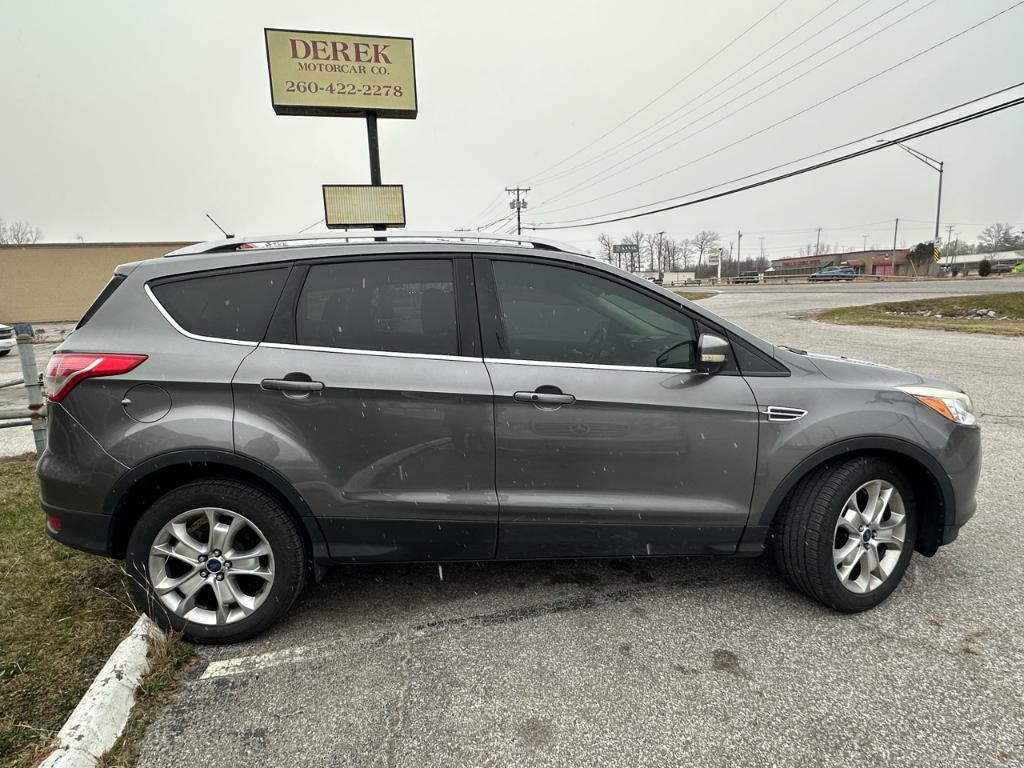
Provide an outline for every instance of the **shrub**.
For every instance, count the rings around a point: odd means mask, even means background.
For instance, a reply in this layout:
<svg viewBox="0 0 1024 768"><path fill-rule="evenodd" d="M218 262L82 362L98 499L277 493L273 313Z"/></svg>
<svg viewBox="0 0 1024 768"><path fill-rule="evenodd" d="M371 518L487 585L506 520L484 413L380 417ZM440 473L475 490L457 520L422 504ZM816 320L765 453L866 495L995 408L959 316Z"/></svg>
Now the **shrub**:
<svg viewBox="0 0 1024 768"><path fill-rule="evenodd" d="M991 272L991 262L987 259L983 259L979 264L978 268L978 272L979 276L983 277L987 277Z"/></svg>

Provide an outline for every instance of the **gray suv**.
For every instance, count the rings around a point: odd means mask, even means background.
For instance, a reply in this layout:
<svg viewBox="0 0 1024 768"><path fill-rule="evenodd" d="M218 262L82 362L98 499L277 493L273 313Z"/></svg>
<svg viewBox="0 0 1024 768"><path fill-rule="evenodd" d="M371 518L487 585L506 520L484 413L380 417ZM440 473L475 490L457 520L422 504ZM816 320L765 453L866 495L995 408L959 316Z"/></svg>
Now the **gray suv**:
<svg viewBox="0 0 1024 768"><path fill-rule="evenodd" d="M221 241L185 248L160 259L122 265L47 367L48 445L38 464L47 532L66 545L125 560L136 604L163 626L205 643L252 637L280 618L322 566L359 563L759 554L767 549L795 588L835 610L853 612L875 607L898 585L914 549L930 557L974 514L981 441L969 398L955 387L884 366L772 345L664 289L556 243L488 235L387 233Z"/></svg>

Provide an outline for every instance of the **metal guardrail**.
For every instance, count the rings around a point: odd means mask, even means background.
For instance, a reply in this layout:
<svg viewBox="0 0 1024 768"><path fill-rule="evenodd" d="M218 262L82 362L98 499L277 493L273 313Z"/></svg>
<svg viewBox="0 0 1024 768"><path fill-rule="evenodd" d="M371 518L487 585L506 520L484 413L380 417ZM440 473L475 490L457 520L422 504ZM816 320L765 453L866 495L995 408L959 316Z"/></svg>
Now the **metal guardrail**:
<svg viewBox="0 0 1024 768"><path fill-rule="evenodd" d="M17 346L22 372L22 377L0 382L0 388L7 388L24 384L27 401L27 407L0 410L0 429L27 426L31 426L37 454L42 454L46 444L46 410L42 390L42 383L35 357L33 346L34 335L30 326L21 325L17 331Z"/></svg>

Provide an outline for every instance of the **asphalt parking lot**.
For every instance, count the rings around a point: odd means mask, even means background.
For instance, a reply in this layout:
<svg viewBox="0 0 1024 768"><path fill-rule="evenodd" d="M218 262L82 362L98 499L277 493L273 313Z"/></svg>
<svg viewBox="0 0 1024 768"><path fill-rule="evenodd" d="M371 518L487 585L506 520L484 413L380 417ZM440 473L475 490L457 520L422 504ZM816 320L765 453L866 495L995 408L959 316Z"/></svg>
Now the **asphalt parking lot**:
<svg viewBox="0 0 1024 768"><path fill-rule="evenodd" d="M930 559L915 556L901 589L878 610L857 616L834 615L784 586L767 560L694 559L353 567L331 571L323 583L309 588L284 622L253 642L203 649L174 703L161 713L145 738L140 765L360 766L807 765L966 766L1024 764L1024 560L1019 556L1024 474L1024 416L1018 410L1024 346L1020 339L927 331L827 326L795 317L813 308L949 293L1012 289L1024 282L1007 280L954 286L943 283L874 286L844 285L730 289L707 301L707 307L773 341L894 364L961 384L975 397L984 434L985 465L978 514L957 542Z"/></svg>

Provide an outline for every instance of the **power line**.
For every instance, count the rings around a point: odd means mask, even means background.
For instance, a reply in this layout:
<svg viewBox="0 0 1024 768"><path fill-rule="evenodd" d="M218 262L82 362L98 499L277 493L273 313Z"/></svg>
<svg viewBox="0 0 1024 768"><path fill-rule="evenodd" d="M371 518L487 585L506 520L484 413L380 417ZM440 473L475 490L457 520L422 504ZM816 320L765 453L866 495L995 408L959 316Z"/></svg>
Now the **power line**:
<svg viewBox="0 0 1024 768"><path fill-rule="evenodd" d="M634 140L657 129L658 125L676 114L732 77L833 7L840 0L835 0L831 4L753 57L711 86L651 124L590 159L567 169L565 169L546 179L531 179L535 184L539 181L550 181L570 175L576 171L588 167L613 154L620 148L629 145ZM794 51L805 45L816 37L842 21L873 0L865 0L861 3L799 43L760 67L765 69ZM736 87L737 83L708 100L705 104Z"/></svg>
<svg viewBox="0 0 1024 768"><path fill-rule="evenodd" d="M700 189L641 205L633 206L601 214L607 216L633 212L651 206L672 202L760 176L782 168L868 141L884 135L940 116L986 100L1024 86L1024 80L1017 83L988 93L918 118L828 148L751 173ZM574 219L563 220L562 223L573 223L587 220L595 217L590 216ZM924 220L906 220L920 223Z"/></svg>
<svg viewBox="0 0 1024 768"><path fill-rule="evenodd" d="M1020 97L940 124L873 145L845 155L760 181L751 183L740 187L700 198L644 212L590 222L586 224L571 224L560 226L536 225L526 227L532 230L573 229L610 223L638 218L694 205L703 202L728 196L817 170L884 149L905 141L909 141L984 117L1024 103L1024 97Z"/></svg>
<svg viewBox="0 0 1024 768"><path fill-rule="evenodd" d="M696 67L660 94L645 104L607 131L580 149L534 175L530 178L542 177L550 171L582 153L616 131L621 127L659 101L676 88L702 69L708 64L727 50L764 21L789 0L782 0L778 4Z"/></svg>
<svg viewBox="0 0 1024 768"><path fill-rule="evenodd" d="M316 221L300 230L299 230L297 234L301 234L318 225L325 222L325 218L321 218Z"/></svg>
<svg viewBox="0 0 1024 768"><path fill-rule="evenodd" d="M749 102L714 121L678 139L678 132L669 133L610 166L537 205L538 210L558 198L567 196L581 188L585 189L590 182L602 182L619 175L693 138L780 91L858 47L870 41L936 2L938 0L929 0L922 5L889 24L847 47ZM768 77L739 94L736 99L743 98L834 46L837 41L833 41L776 73ZM893 7L874 17L845 35L847 37L858 32L911 1L902 0ZM679 130L686 130L732 105L724 104L710 110L686 123ZM674 138L672 143L617 171L614 169ZM591 200L551 210L552 213L585 205ZM737 86L738 82L721 93L698 106L702 107ZM670 126L686 115L669 122ZM605 197L625 191L620 190Z"/></svg>
<svg viewBox="0 0 1024 768"><path fill-rule="evenodd" d="M478 221L488 215L503 199L502 193L499 192L487 205L476 214L469 219L469 222Z"/></svg>
<svg viewBox="0 0 1024 768"><path fill-rule="evenodd" d="M1019 0L1016 3L977 23L938 42L864 79L774 123L681 165L614 192L599 196L558 210L566 210L618 195L669 175L735 146L794 119L804 114L908 63L976 29L1023 4L1024 0Z"/></svg>

